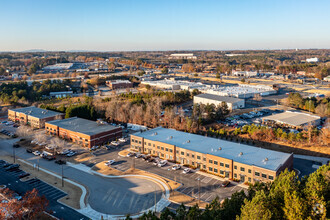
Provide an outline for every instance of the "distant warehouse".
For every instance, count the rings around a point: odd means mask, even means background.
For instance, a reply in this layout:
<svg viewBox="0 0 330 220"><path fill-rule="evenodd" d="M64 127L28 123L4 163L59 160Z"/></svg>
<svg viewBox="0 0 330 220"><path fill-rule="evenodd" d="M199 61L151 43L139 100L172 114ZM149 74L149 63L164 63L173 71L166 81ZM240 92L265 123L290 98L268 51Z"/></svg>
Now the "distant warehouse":
<svg viewBox="0 0 330 220"><path fill-rule="evenodd" d="M263 122L273 122L291 127L300 128L307 125L319 125L320 123L321 117L305 113L299 112L298 112L287 111L282 113L276 114L269 116L263 117Z"/></svg>
<svg viewBox="0 0 330 220"><path fill-rule="evenodd" d="M133 87L133 83L127 80L108 80L110 81L106 81L106 84L110 89L115 90L113 89L117 89L132 88Z"/></svg>
<svg viewBox="0 0 330 220"><path fill-rule="evenodd" d="M96 145L101 145L118 138L122 137L122 128L113 126L106 124L101 123L76 117L71 117L73 118L69 118L62 120L57 120L49 122L45 124L46 133L58 136L89 148Z"/></svg>
<svg viewBox="0 0 330 220"><path fill-rule="evenodd" d="M216 106L221 105L221 103L227 103L228 109L232 111L232 110L245 107L245 100L232 97L215 95L211 94L205 94L200 94L193 97L194 104L213 104Z"/></svg>
<svg viewBox="0 0 330 220"><path fill-rule="evenodd" d="M43 109L32 106L31 107L27 107L23 108L15 109L8 110L8 119L10 120L18 123L30 125L31 127L38 128L42 128L45 126L45 122L51 121L53 120L60 119L64 118L64 114L62 113L57 112Z"/></svg>
<svg viewBox="0 0 330 220"><path fill-rule="evenodd" d="M293 166L293 155L285 153L264 149L251 146L193 134L178 131L159 127L140 133L131 134L131 148L132 150L157 156L161 158L192 166L201 169L210 173L228 178L238 179L242 182L247 182L252 183L261 181L266 182L273 181L280 172L287 168L292 170Z"/></svg>

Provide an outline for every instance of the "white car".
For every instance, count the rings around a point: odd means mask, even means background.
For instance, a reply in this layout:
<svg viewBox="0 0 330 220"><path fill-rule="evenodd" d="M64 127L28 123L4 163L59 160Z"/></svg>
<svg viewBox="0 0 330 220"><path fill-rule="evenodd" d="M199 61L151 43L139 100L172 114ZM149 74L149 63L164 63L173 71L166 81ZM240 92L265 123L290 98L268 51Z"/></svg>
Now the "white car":
<svg viewBox="0 0 330 220"><path fill-rule="evenodd" d="M34 151L33 154L37 156L41 154L39 151Z"/></svg>
<svg viewBox="0 0 330 220"><path fill-rule="evenodd" d="M166 165L167 164L167 160L162 160L158 163L158 167L162 167Z"/></svg>
<svg viewBox="0 0 330 220"><path fill-rule="evenodd" d="M187 168L182 171L184 172L182 173L187 174L191 172L191 169L189 168Z"/></svg>
<svg viewBox="0 0 330 220"><path fill-rule="evenodd" d="M126 139L124 138L119 138L118 141L124 143L126 142Z"/></svg>
<svg viewBox="0 0 330 220"><path fill-rule="evenodd" d="M114 141L112 141L111 144L115 146L118 146L120 144L118 142Z"/></svg>
<svg viewBox="0 0 330 220"><path fill-rule="evenodd" d="M106 167L107 166L111 165L115 163L115 160L110 160L106 162L105 163Z"/></svg>
<svg viewBox="0 0 330 220"><path fill-rule="evenodd" d="M172 166L172 170L177 170L181 169L181 165L177 164Z"/></svg>

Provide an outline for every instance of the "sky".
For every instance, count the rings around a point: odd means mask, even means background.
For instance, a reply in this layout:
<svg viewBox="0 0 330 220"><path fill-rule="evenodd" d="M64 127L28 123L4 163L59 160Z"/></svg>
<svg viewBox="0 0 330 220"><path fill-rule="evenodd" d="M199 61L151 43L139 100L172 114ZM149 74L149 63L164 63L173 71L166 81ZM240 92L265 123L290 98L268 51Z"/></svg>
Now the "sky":
<svg viewBox="0 0 330 220"><path fill-rule="evenodd" d="M64 0L0 0L0 51L20 51L33 49L56 50L128 51L147 50L219 50L309 48L330 48L330 1L326 0L203 0Z"/></svg>

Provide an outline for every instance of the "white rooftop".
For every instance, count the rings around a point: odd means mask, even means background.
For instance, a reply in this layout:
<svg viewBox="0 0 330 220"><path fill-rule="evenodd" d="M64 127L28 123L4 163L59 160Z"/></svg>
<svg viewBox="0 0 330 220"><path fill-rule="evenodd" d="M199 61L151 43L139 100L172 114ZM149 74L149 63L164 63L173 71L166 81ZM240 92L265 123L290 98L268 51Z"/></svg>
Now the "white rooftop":
<svg viewBox="0 0 330 220"><path fill-rule="evenodd" d="M320 120L321 117L305 113L299 112L286 111L286 112L281 113L272 115L270 116L263 117L264 120L270 120L286 124L294 126L301 126L310 123L312 123L317 120Z"/></svg>
<svg viewBox="0 0 330 220"><path fill-rule="evenodd" d="M207 137L204 136L177 131L173 129L168 129L159 127L140 133L136 133L133 135L140 137L151 140L165 143L189 150L201 153L213 155L229 159L231 159L236 162L252 165L263 168L276 171L288 160L291 155L286 153L279 152L265 149L254 147L248 145ZM267 158L269 160L264 160ZM242 155L239 153L243 153Z"/></svg>

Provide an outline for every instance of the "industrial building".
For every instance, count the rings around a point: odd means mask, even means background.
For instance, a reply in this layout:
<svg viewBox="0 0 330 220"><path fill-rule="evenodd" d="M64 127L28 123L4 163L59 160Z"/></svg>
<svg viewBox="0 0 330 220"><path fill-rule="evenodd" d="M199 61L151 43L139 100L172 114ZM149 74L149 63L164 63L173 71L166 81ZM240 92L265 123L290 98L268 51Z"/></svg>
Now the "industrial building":
<svg viewBox="0 0 330 220"><path fill-rule="evenodd" d="M133 83L127 80L108 80L107 82L106 80L106 84L110 89L115 90L113 89L117 89L132 88L133 87Z"/></svg>
<svg viewBox="0 0 330 220"><path fill-rule="evenodd" d="M171 54L169 57L169 59L197 59L196 55L195 57L193 53L182 53L180 54Z"/></svg>
<svg viewBox="0 0 330 220"><path fill-rule="evenodd" d="M195 167L213 174L227 178L241 180L239 181L252 183L260 181L264 182L273 181L280 172L287 168L292 170L293 164L293 155L289 154L260 148L254 147L248 145L237 143L222 140L178 131L159 127L143 132L136 133L131 135L131 150L149 154L168 160Z"/></svg>
<svg viewBox="0 0 330 220"><path fill-rule="evenodd" d="M49 97L54 98L62 98L69 97L73 95L73 91L62 91L60 92L51 92L49 93Z"/></svg>
<svg viewBox="0 0 330 220"><path fill-rule="evenodd" d="M58 120L47 122L45 125L45 129L47 134L55 135L65 139L90 148L93 146L105 144L109 142L117 139L122 137L122 128L113 126L106 123L97 122L76 117L71 117L73 118L69 118L62 120Z"/></svg>
<svg viewBox="0 0 330 220"><path fill-rule="evenodd" d="M233 109L244 108L245 106L245 100L226 96L222 96L210 94L208 94L204 93L206 94L201 94L194 96L193 100L194 104L213 104L216 106L223 104L221 103L226 103L230 111L235 110Z"/></svg>
<svg viewBox="0 0 330 220"><path fill-rule="evenodd" d="M64 114L62 113L57 112L43 109L32 106L31 107L27 107L23 108L15 109L8 110L8 119L17 123L30 125L31 127L38 128L42 128L45 126L45 122L51 121L53 120L60 119L64 118Z"/></svg>
<svg viewBox="0 0 330 220"><path fill-rule="evenodd" d="M262 118L263 122L263 123L268 122L273 122L286 126L296 128L302 128L303 126L310 125L316 126L320 124L321 118L321 117L305 113L299 112L285 111L285 112L268 116Z"/></svg>

